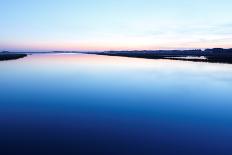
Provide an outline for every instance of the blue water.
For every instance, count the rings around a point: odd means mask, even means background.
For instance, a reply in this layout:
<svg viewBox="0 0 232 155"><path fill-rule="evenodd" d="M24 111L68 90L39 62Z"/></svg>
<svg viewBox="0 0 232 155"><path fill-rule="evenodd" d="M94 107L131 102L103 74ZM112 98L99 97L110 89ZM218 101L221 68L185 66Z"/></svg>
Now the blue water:
<svg viewBox="0 0 232 155"><path fill-rule="evenodd" d="M0 154L33 155L138 155L232 155L232 65L226 64L216 64L195 62L164 60L153 60L130 58L75 54L44 54L42 55L31 55L22 59L0 62Z"/></svg>

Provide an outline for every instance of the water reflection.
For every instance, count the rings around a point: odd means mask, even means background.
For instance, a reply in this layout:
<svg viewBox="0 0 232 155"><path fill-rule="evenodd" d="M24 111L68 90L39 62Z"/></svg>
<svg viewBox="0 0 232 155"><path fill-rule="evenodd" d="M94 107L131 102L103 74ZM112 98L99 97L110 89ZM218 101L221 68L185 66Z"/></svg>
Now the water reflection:
<svg viewBox="0 0 232 155"><path fill-rule="evenodd" d="M232 152L231 143L232 116L231 111L232 96L230 95L232 90L232 66L227 64L215 64L196 62L161 60L150 60L142 59L72 54L34 55L18 60L6 62L0 62L0 94L1 102L0 106L1 138L0 142L3 147L2 151L12 154L136 154L228 154Z"/></svg>

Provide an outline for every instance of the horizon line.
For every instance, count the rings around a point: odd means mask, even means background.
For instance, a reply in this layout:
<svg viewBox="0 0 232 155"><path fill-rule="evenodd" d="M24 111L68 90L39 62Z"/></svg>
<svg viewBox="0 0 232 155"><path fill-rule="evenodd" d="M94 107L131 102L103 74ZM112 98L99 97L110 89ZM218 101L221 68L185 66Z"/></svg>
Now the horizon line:
<svg viewBox="0 0 232 155"><path fill-rule="evenodd" d="M132 50L127 49L111 50L54 50L56 49L52 50L25 50L27 49L19 50L13 50L5 49L1 49L0 52L98 52L115 51L163 51L167 50L165 51L178 50L182 51L189 50L203 50L203 51L207 49L232 49L232 47L230 48L214 47L212 48L175 48L159 49L131 49Z"/></svg>

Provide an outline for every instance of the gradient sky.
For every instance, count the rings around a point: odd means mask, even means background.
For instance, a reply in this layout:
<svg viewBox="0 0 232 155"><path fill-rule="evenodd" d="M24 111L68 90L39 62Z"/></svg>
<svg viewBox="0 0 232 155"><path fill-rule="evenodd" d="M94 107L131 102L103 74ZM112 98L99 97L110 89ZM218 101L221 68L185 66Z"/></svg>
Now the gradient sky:
<svg viewBox="0 0 232 155"><path fill-rule="evenodd" d="M0 32L0 50L17 50L26 51L31 50L35 51L46 50L118 50L123 49L127 50L140 49L168 49L191 48L203 48L222 47L227 48L232 47L232 8L232 0L0 0L0 19L1 23Z"/></svg>

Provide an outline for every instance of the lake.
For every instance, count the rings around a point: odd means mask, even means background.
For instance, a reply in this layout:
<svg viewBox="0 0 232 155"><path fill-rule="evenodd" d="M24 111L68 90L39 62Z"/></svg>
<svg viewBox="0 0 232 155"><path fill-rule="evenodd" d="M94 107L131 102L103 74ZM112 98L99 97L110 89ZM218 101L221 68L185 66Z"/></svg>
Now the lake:
<svg viewBox="0 0 232 155"><path fill-rule="evenodd" d="M0 154L47 155L126 155L212 155L232 155L232 64L226 64L195 62L167 60L157 60L77 54L36 54L20 59L0 62Z"/></svg>

